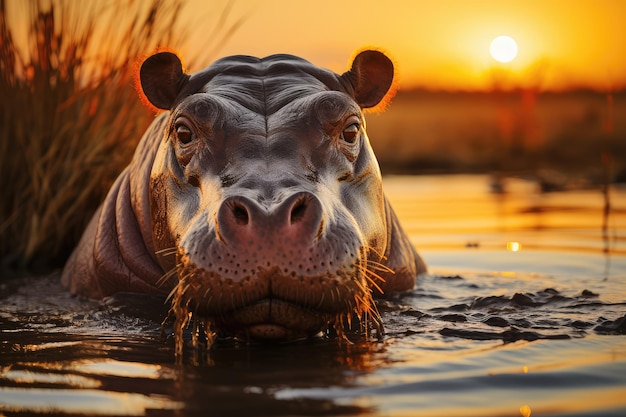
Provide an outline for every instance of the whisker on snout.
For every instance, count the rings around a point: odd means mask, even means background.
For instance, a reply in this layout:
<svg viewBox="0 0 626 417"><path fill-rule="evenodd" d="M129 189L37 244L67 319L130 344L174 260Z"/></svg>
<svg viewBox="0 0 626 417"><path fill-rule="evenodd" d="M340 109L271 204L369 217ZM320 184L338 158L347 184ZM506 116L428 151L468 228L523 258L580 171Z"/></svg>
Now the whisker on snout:
<svg viewBox="0 0 626 417"><path fill-rule="evenodd" d="M340 314L332 320L332 326L340 340L346 343L353 344L347 337L346 331L352 329L352 319L357 318L360 326L359 333L366 338L369 338L370 329L375 330L379 338L384 335L384 328L381 316L374 301L372 293L372 287L383 293L377 282L385 281L379 275L372 271L372 267L385 270L384 266L377 262L367 258L367 248L361 251L362 256L355 266L358 275L354 281L358 289L354 295L352 301L345 300L347 313Z"/></svg>
<svg viewBox="0 0 626 417"><path fill-rule="evenodd" d="M169 256L176 255L176 254L178 251L177 247L168 247L170 248L166 248L156 251L155 253L158 255Z"/></svg>
<svg viewBox="0 0 626 417"><path fill-rule="evenodd" d="M176 265L171 269L164 274L163 275L156 283L157 287L160 287L167 283L171 278L176 276L178 273L178 269L180 265Z"/></svg>

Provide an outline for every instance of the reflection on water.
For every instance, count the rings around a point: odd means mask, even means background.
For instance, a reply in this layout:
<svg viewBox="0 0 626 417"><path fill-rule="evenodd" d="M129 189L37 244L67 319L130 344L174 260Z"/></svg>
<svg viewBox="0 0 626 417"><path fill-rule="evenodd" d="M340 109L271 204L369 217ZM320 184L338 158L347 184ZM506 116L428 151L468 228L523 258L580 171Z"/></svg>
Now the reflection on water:
<svg viewBox="0 0 626 417"><path fill-rule="evenodd" d="M102 390L82 390L78 392L74 390L30 388L26 389L2 387L0 391L3 411L12 412L22 412L48 414L52 412L56 413L79 414L114 415L121 414L135 416L141 416L146 414L146 410L151 409L171 410L181 408L170 401L136 394L114 392Z"/></svg>
<svg viewBox="0 0 626 417"><path fill-rule="evenodd" d="M534 273L541 272L561 274L579 272L597 274L607 277L618 276L625 270L623 257L626 253L626 188L613 188L610 194L610 211L606 211L607 204L605 195L600 188L547 193L539 192L539 186L532 181L510 178L504 181L504 192L490 193L489 179L482 176L435 176L431 177L395 177L387 179L386 190L415 245L423 252L431 265L462 271L472 268ZM513 252L519 256L502 254L503 249Z"/></svg>
<svg viewBox="0 0 626 417"><path fill-rule="evenodd" d="M600 190L582 190L557 193L541 193L534 182L515 179L507 179L505 192L490 194L486 177L478 176L440 176L436 177L394 177L387 180L385 188L404 224L411 232L414 241L418 247L439 249L475 246L498 249L511 240L533 249L579 251L604 251L606 242L603 230L604 220L604 196ZM612 209L608 218L608 231L607 236L610 252L626 254L623 235L619 237L618 232L626 227L626 191L615 189L612 195Z"/></svg>
<svg viewBox="0 0 626 417"><path fill-rule="evenodd" d="M317 415L430 416L626 416L626 398L622 393L626 380L626 236L626 191L612 189L610 215L603 220L604 200L599 189L540 194L533 183L507 179L503 193L491 194L487 176L461 177L387 177L386 190L410 236L431 267L413 291L377 303L387 327L385 340L339 345L333 340L320 340L287 345L249 346L221 342L212 351L212 366L194 362L191 354L187 363L175 365L172 339L160 340L160 321L167 310L161 297L122 294L100 303L69 297L58 284L58 276L32 278L0 285L0 413L120 415L310 416Z"/></svg>

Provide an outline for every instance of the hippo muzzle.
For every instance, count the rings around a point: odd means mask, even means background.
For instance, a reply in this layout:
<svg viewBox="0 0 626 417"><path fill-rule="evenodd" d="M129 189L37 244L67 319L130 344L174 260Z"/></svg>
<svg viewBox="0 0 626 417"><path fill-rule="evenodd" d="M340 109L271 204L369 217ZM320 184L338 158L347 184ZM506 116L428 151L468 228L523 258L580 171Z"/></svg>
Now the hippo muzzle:
<svg viewBox="0 0 626 417"><path fill-rule="evenodd" d="M330 328L340 329L354 318L368 320L377 315L371 296L411 288L424 267L383 194L381 175L366 133L362 109L377 105L386 96L393 80L393 65L381 52L367 51L358 54L349 71L340 76L291 55L276 55L261 59L244 56L226 57L199 73L187 75L176 55L164 51L145 60L140 72L141 87L150 104L167 111L157 118L140 143L135 157L114 193L115 209L109 209L106 200L65 269L63 279L77 292L98 297L125 290L168 292L181 327L193 316L201 319L219 335L246 340L292 340L310 337ZM106 222L114 211L116 262L112 267L105 252L114 250L98 241L111 238ZM127 217L137 230L133 233L120 226ZM124 197L133 216L124 216ZM120 276L131 277L122 279L111 278L111 269ZM130 196L122 197L126 180ZM88 277L76 278L77 269Z"/></svg>

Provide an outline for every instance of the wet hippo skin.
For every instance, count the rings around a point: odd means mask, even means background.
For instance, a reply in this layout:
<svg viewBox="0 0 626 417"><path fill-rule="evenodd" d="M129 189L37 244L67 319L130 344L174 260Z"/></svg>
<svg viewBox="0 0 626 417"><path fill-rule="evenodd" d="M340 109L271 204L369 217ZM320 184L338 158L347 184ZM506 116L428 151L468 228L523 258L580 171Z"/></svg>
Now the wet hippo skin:
<svg viewBox="0 0 626 417"><path fill-rule="evenodd" d="M190 313L210 320L217 334L249 340L266 339L290 340L309 337L354 314L361 316L375 313L371 296L412 289L425 266L408 239L383 192L380 170L366 134L363 109L374 107L388 94L393 78L393 64L383 53L369 50L357 54L349 70L340 76L292 55L275 55L264 58L237 56L223 58L202 71L186 75L177 56L166 51L145 60L140 71L141 88L150 104L165 111L158 115L141 140L129 166L120 174L64 268L62 281L74 293L97 299L118 292L165 293Z"/></svg>

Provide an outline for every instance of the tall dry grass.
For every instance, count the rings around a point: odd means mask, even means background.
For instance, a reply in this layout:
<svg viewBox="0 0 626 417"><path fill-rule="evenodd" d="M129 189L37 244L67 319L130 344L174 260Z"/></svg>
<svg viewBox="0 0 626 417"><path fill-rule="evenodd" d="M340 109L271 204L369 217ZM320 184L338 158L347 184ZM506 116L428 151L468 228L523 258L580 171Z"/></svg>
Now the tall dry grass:
<svg viewBox="0 0 626 417"><path fill-rule="evenodd" d="M79 239L84 227L116 176L129 161L138 140L154 115L142 106L133 85L138 57L149 53L162 45L176 47L185 37L175 31L183 4L182 0L119 0L107 2L85 2L60 0L12 2L0 1L0 176L2 183L2 197L0 201L0 255L3 268L49 267L61 264ZM20 20L8 21L8 13ZM25 28L27 37L20 33ZM21 45L20 38L28 39Z"/></svg>

